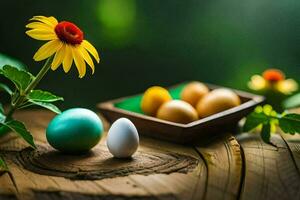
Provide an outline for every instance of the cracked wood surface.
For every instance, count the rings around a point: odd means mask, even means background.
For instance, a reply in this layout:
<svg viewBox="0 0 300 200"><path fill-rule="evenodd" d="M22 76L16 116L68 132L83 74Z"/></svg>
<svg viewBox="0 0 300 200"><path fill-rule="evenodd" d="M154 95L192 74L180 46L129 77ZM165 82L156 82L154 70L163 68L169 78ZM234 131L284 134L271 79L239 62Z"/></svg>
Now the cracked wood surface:
<svg viewBox="0 0 300 200"><path fill-rule="evenodd" d="M45 138L45 128L54 115L50 112L39 110L29 110L16 113L16 118L23 120L33 135L40 151L28 151L26 143L12 133L0 138L0 152L4 157L14 176L19 192L18 194L7 173L0 177L0 199L118 199L233 199L299 199L300 187L299 165L300 161L300 145L299 137L288 138L284 135L278 135L271 137L275 146L264 144L258 136L246 133L236 137L229 133L220 135L219 139L194 146L184 146L142 137L140 143L139 149L133 161L125 161L114 159L107 153L104 136L90 155L70 157L57 153L47 145ZM25 163L20 162L20 155L25 156L30 155ZM72 176L80 171L80 176ZM93 172L91 177L85 173ZM104 123L106 131L109 125Z"/></svg>
<svg viewBox="0 0 300 200"><path fill-rule="evenodd" d="M272 136L271 141L274 145L265 144L259 137L259 135L253 134L244 134L239 137L239 141L243 150L245 158L245 176L241 194L241 199L280 199L284 200L295 199L300 199L300 179L299 172L291 155L290 150L281 136L277 135Z"/></svg>
<svg viewBox="0 0 300 200"><path fill-rule="evenodd" d="M240 147L234 137L228 134L220 138L221 139L217 141L206 145L201 147L196 147L197 151L201 154L207 167L208 173L206 186L205 199L237 199L239 195L239 188L241 183L242 167L242 159L240 151Z"/></svg>

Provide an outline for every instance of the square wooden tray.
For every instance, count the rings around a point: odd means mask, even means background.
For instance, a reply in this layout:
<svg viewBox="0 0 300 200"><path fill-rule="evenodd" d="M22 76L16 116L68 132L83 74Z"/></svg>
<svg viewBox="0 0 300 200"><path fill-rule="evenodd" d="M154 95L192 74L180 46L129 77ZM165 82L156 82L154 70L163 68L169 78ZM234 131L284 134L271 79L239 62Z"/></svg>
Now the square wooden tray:
<svg viewBox="0 0 300 200"><path fill-rule="evenodd" d="M239 120L248 114L258 105L264 102L265 97L237 90L231 89L238 94L241 100L242 104L238 106L196 121L186 124L176 123L145 115L140 109L140 101L143 94L125 97L97 104L97 107L103 116L111 123L118 119L118 118L125 117L129 119L134 123L138 130L139 134L148 136L159 139L177 143L186 144L197 143L207 139L216 137L225 131L229 130L233 130L236 126ZM189 82L185 82L168 88L171 95L174 99L179 99L181 89ZM221 88L220 86L204 83L211 89Z"/></svg>

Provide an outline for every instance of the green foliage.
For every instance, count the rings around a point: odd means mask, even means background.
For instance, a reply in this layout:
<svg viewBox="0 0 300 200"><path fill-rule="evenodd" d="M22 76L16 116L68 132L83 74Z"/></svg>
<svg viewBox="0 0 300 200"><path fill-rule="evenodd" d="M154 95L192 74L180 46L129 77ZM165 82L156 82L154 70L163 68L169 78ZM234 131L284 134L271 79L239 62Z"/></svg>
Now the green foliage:
<svg viewBox="0 0 300 200"><path fill-rule="evenodd" d="M32 90L27 96L28 100L31 104L32 105L37 105L43 107L52 111L58 114L62 112L53 104L51 102L59 101L63 101L63 98L55 95L49 92L40 90Z"/></svg>
<svg viewBox="0 0 300 200"><path fill-rule="evenodd" d="M3 113L0 113L0 123L4 122L5 121L6 117Z"/></svg>
<svg viewBox="0 0 300 200"><path fill-rule="evenodd" d="M12 92L12 90L7 86L1 83L0 84L0 91L2 90L8 93L13 97L12 101L15 101L15 99L20 97L20 95L24 95L26 89L35 78L33 75L26 71L18 69L15 67L7 65L6 65L1 69L0 70L0 74L1 74L10 80L14 83L16 88L16 92ZM21 103L20 104L16 109L27 107L33 105L35 105L43 107L52 111L56 113L60 113L61 111L54 105L50 103L57 101L61 101L64 99L49 92L40 90L32 90L28 93L30 94L25 94L27 96L21 97L23 98ZM1 120L1 115L0 118Z"/></svg>
<svg viewBox="0 0 300 200"><path fill-rule="evenodd" d="M12 96L11 101L10 109L14 108L12 111L33 105L41 106L48 109L56 113L60 113L61 112L52 102L63 100L63 98L55 95L49 92L40 90L31 90L30 85L36 79L33 75L28 72L9 65L4 65L0 70L0 74L4 76L14 83L15 87L14 93L7 85L0 83L0 90L4 91ZM2 131L5 130L12 131L16 133L26 141L31 147L36 148L34 141L32 136L23 123L19 121L13 119L10 112L6 117L2 104L0 104L0 127Z"/></svg>
<svg viewBox="0 0 300 200"><path fill-rule="evenodd" d="M4 114L4 109L2 104L0 102L0 114Z"/></svg>
<svg viewBox="0 0 300 200"><path fill-rule="evenodd" d="M51 103L38 101L30 100L28 101L35 105L37 105L45 108L51 110L51 111L56 113L59 114L61 113L60 109L55 106L55 105Z"/></svg>
<svg viewBox="0 0 300 200"><path fill-rule="evenodd" d="M9 87L7 85L0 83L0 91L4 91L8 93L10 95L14 94L13 93Z"/></svg>
<svg viewBox="0 0 300 200"><path fill-rule="evenodd" d="M49 92L40 90L32 90L27 96L28 99L36 102L49 102L62 101L65 100L61 97L55 95Z"/></svg>
<svg viewBox="0 0 300 200"><path fill-rule="evenodd" d="M245 123L243 129L247 132L257 127L262 124L267 123L269 122L269 118L263 113L252 112L252 113L248 115Z"/></svg>
<svg viewBox="0 0 300 200"><path fill-rule="evenodd" d="M26 69L26 66L24 64L17 60L1 53L0 54L0 68L1 70L3 66L8 65L14 66L19 69Z"/></svg>
<svg viewBox="0 0 300 200"><path fill-rule="evenodd" d="M244 125L243 130L247 132L259 127L260 126L262 126L261 131L261 136L263 140L267 143L271 142L270 141L271 127L277 125L281 128L284 133L292 134L299 133L300 133L300 115L295 113L288 114L282 113L284 114L279 114L274 111L270 105L266 105L263 107L260 106L256 107L256 108L254 112L250 113L247 117Z"/></svg>
<svg viewBox="0 0 300 200"><path fill-rule="evenodd" d="M15 120L11 120L6 122L1 122L2 125L8 128L16 133L26 141L31 147L36 148L36 146L33 140L33 138L29 131L28 131L23 123L19 121Z"/></svg>
<svg viewBox="0 0 300 200"><path fill-rule="evenodd" d="M300 105L300 93L296 94L290 97L284 101L283 102L283 107L287 109L299 107Z"/></svg>
<svg viewBox="0 0 300 200"><path fill-rule="evenodd" d="M5 121L6 117L4 113L4 110L2 105L0 102L0 123Z"/></svg>
<svg viewBox="0 0 300 200"><path fill-rule="evenodd" d="M279 121L279 125L284 132L287 133L293 134L298 133L300 133L300 115L292 113L293 114L289 114L283 115Z"/></svg>
<svg viewBox="0 0 300 200"><path fill-rule="evenodd" d="M26 89L34 77L33 75L28 72L24 71L25 70L20 70L14 67L7 65L5 65L1 70L0 68L0 73L14 83L16 87L20 92L21 93Z"/></svg>
<svg viewBox="0 0 300 200"><path fill-rule="evenodd" d="M270 123L264 123L262 127L261 133L261 137L265 143L269 143L270 141L271 127Z"/></svg>
<svg viewBox="0 0 300 200"><path fill-rule="evenodd" d="M33 90L51 67L51 64L53 57L52 55L46 62L36 77L35 77L30 73L17 67L15 67L8 65L0 66L0 74L10 80L14 84L15 88L12 89L6 85L0 82L0 92L3 91L7 93L11 96L11 103L6 114L1 103L0 104L0 137L8 132L12 131L16 133L28 143L32 148L36 148L33 137L22 122L13 119L13 114L16 110L24 108L33 105L37 105L48 109L56 113L62 112L52 103L58 101L63 100L63 98L55 95L49 92L40 90ZM0 176L5 173L8 173L13 183L17 189L14 178L12 174L9 170L4 160L0 156ZM0 63L1 65L1 53L0 55Z"/></svg>

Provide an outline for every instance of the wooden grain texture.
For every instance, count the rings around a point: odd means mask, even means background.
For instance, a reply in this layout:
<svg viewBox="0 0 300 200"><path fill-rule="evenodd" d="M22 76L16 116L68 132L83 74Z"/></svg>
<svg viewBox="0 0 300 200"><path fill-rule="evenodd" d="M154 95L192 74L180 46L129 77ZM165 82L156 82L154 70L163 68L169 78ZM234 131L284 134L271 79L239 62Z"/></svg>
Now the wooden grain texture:
<svg viewBox="0 0 300 200"><path fill-rule="evenodd" d="M282 132L279 128L278 131L286 143L289 149L294 162L298 171L300 172L300 133L292 135ZM300 108L293 108L295 109L291 109L288 111L292 113L296 113L300 114Z"/></svg>
<svg viewBox="0 0 300 200"><path fill-rule="evenodd" d="M204 192L203 187L206 181L206 167L196 151L191 147L172 144L142 137L140 141L139 152L145 152L150 155L181 155L184 157L188 156L198 161L197 164L189 171L182 173L174 172L168 173L169 168L167 167L159 173L153 172L149 175L137 174L127 174L127 176L120 176L115 172L115 176L98 180L89 180L67 179L63 177L40 174L34 172L23 167L18 162L14 162L15 156L20 151L25 149L29 146L12 133L0 140L0 153L5 154L11 171L14 175L20 193L16 193L15 189L10 180L6 175L0 177L0 190L0 199L12 199L16 197L20 199L117 199L202 199ZM45 129L49 121L55 115L46 111L23 111L17 113L16 118L24 121L28 128L32 133L37 145L46 145ZM96 148L103 148L105 145L105 135ZM84 162L81 167L85 167L95 168L88 163L86 167ZM61 166L65 165L64 160L61 160ZM104 127L108 128L106 122ZM50 164L45 167L52 166ZM125 164L120 162L119 164Z"/></svg>
<svg viewBox="0 0 300 200"><path fill-rule="evenodd" d="M297 169L300 173L300 136L299 134L291 135L283 133L281 133L281 135L285 141L289 149L290 149L291 155L293 159Z"/></svg>
<svg viewBox="0 0 300 200"><path fill-rule="evenodd" d="M300 181L299 172L296 168L288 148L282 138L278 135L272 136L271 141L275 146L265 144L257 134L245 134L239 136L239 141L243 150L245 158L245 174L243 187L241 193L241 198L246 200L261 199L283 200L300 199Z"/></svg>
<svg viewBox="0 0 300 200"><path fill-rule="evenodd" d="M59 192L40 191L36 191L35 193L35 197L36 199L49 200L63 199L72 200L154 200L158 199L165 200L173 200L177 199L174 196L170 195L149 196L138 196L134 195L130 196L116 195L93 195L80 193L68 192L59 191Z"/></svg>
<svg viewBox="0 0 300 200"><path fill-rule="evenodd" d="M232 135L227 134L217 140L213 142L208 145L196 148L203 157L207 166L208 170L206 187L205 194L205 199L237 199L239 195L240 188L242 175L242 159L241 154L240 147L238 143Z"/></svg>
<svg viewBox="0 0 300 200"><path fill-rule="evenodd" d="M141 137L141 144L142 148L149 151L157 150L169 152L183 153L181 154L192 156L199 159L197 168L191 173L186 176L182 176L181 174L175 173L168 175L159 174L155 175L151 175L146 179L141 176L133 176L129 178L133 179L140 185L147 189L150 193L155 195L163 193L164 194L167 190L172 191L172 193L176 193L176 191L183 191L175 197L178 199L203 199L205 191L205 186L207 178L207 169L204 162L199 156L198 152L193 148L171 143L165 142L158 140L146 137Z"/></svg>
<svg viewBox="0 0 300 200"><path fill-rule="evenodd" d="M166 164L162 171L143 174L129 173L123 176L117 173L113 176L92 180L83 180L79 177L72 179L40 173L36 173L23 167L20 163L16 162L17 155L25 151L28 145L13 133L0 138L0 154L3 154L14 176L20 193L17 192L8 175L0 176L0 199L49 199L53 200L60 199L118 199L122 200L135 199L157 199L161 200L176 199L182 199L186 200L193 199L252 199L257 200L264 199L300 199L299 152L299 143L295 136L283 139L278 136L273 136L272 141L276 146L264 144L257 135L249 134L243 134L236 139L230 134L219 135L219 139L208 143L206 145L188 146L179 145L145 137L140 137L139 156L148 155L179 155L184 158L188 157L197 160L197 164L185 172L180 171L181 165L177 165L171 162ZM25 122L32 133L38 146L46 145L45 129L49 121L55 115L50 112L44 111L29 111L17 112L16 117ZM39 157L34 161L40 164L49 163L43 167L59 171L61 166L68 172L73 172L80 168L92 170L96 169L95 165L98 161L77 163L68 161L63 157L58 158L50 156ZM95 153L105 161L109 155L104 153L106 134L95 149ZM107 167L111 164L113 170L119 165L127 165L127 163L109 160ZM169 172L171 167L179 168L175 171ZM107 131L108 124L104 123ZM98 154L103 151L103 155ZM148 163L147 159L144 164Z"/></svg>
<svg viewBox="0 0 300 200"><path fill-rule="evenodd" d="M190 156L181 154L168 152L138 151L131 158L123 159L119 159L115 158L110 154L105 145L99 145L89 152L81 155L69 155L58 152L48 145L39 145L35 151L30 148L27 148L13 155L15 162L19 163L25 168L34 172L47 175L56 176L61 176L67 178L81 180L97 180L123 176L127 176L133 174L140 174L144 175L155 174L187 173L193 170L198 165L198 160Z"/></svg>

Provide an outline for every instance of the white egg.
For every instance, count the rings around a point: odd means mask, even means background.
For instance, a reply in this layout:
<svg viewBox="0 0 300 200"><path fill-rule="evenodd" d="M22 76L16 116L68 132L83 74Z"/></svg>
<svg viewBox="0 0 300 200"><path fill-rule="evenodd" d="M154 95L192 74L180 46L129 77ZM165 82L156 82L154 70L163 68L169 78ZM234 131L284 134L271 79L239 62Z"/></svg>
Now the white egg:
<svg viewBox="0 0 300 200"><path fill-rule="evenodd" d="M138 147L139 143L139 137L138 132L135 126L129 119L125 118L120 118L113 123L108 132L107 141L107 146L110 152L114 157L121 158L126 158L132 156L136 151Z"/></svg>

